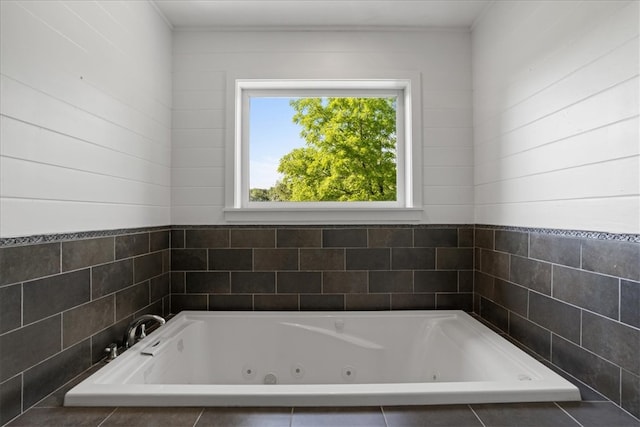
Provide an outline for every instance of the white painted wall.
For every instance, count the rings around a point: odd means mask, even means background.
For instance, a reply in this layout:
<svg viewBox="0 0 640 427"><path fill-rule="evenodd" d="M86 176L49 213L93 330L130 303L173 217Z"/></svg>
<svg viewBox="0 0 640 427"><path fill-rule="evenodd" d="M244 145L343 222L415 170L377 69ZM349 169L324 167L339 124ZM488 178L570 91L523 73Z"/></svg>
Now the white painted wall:
<svg viewBox="0 0 640 427"><path fill-rule="evenodd" d="M421 32L297 31L248 32L176 31L174 35L173 80L172 193L172 224L224 224L223 211L225 200L225 116L232 113L226 101L227 76L249 70L254 74L263 69L272 77L277 72L314 74L319 78L339 78L342 69L370 73L378 71L409 71L421 73L422 83L423 126L422 140L423 154L423 194L426 223L473 223L473 174L471 65L470 36L468 32L446 31Z"/></svg>
<svg viewBox="0 0 640 427"><path fill-rule="evenodd" d="M255 32L178 31L173 34L148 2L1 1L0 100L0 237L169 224L223 224L227 99L225 91L227 75L245 70L290 70L336 77L342 69L420 72L422 77L423 127L422 131L424 223L479 223L640 233L640 183L638 41L638 1L539 1L493 2L471 33L452 31L283 31Z"/></svg>
<svg viewBox="0 0 640 427"><path fill-rule="evenodd" d="M170 224L171 99L171 30L151 4L144 1L17 1L0 1L0 91L0 173L0 237L159 225Z"/></svg>
<svg viewBox="0 0 640 427"><path fill-rule="evenodd" d="M640 146L638 114L639 86L639 48L638 41L640 18L637 1L500 1L492 3L472 32L473 50L475 223L634 233L640 233Z"/></svg>

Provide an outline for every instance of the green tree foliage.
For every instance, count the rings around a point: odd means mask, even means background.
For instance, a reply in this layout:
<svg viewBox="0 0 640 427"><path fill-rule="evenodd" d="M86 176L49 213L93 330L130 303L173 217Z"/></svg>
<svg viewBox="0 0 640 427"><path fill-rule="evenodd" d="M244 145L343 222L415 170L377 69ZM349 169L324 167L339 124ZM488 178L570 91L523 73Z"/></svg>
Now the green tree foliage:
<svg viewBox="0 0 640 427"><path fill-rule="evenodd" d="M277 185L286 199L279 200L305 201L396 201L396 115L394 98L301 98L290 101L295 113L292 121L302 127L301 134L306 143L305 147L294 149L280 160L278 170L284 177Z"/></svg>
<svg viewBox="0 0 640 427"><path fill-rule="evenodd" d="M291 199L291 195L290 191L282 181L278 181L275 186L271 187L268 191L268 196L270 201L287 201Z"/></svg>
<svg viewBox="0 0 640 427"><path fill-rule="evenodd" d="M254 188L250 189L250 194L249 196L251 201L269 201L271 200L269 192L270 190L258 188Z"/></svg>
<svg viewBox="0 0 640 427"><path fill-rule="evenodd" d="M286 201L290 200L290 192L288 188L280 181L278 181L275 186L270 187L269 189L255 188L251 188L249 194L249 200L252 201L262 202L273 201Z"/></svg>

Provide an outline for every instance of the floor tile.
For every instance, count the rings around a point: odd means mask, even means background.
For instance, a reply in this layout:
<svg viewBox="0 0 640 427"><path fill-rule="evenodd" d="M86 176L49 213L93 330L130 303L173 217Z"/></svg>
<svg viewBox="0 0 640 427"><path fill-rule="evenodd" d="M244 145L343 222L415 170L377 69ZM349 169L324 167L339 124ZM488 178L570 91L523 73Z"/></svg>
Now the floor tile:
<svg viewBox="0 0 640 427"><path fill-rule="evenodd" d="M385 427L386 424L380 407L346 407L326 408L294 408L291 427L359 427Z"/></svg>
<svg viewBox="0 0 640 427"><path fill-rule="evenodd" d="M427 426L432 427L481 427L482 425L476 416L471 410L468 405L434 405L432 406L408 406L384 407L382 408L388 427L422 427Z"/></svg>
<svg viewBox="0 0 640 427"><path fill-rule="evenodd" d="M486 427L578 427L578 424L553 403L513 403L509 404L488 404L470 405Z"/></svg>
<svg viewBox="0 0 640 427"><path fill-rule="evenodd" d="M290 427L292 408L272 408L268 407L260 408L206 408L195 427Z"/></svg>
<svg viewBox="0 0 640 427"><path fill-rule="evenodd" d="M113 408L60 408L32 408L7 425L7 427L29 427L44 426L67 427L96 427L113 412Z"/></svg>
<svg viewBox="0 0 640 427"><path fill-rule="evenodd" d="M114 427L118 426L127 427L193 427L202 412L202 408L184 408L172 407L162 408L148 407L146 408L117 408L115 412L108 417L100 427Z"/></svg>
<svg viewBox="0 0 640 427"><path fill-rule="evenodd" d="M640 427L640 421L625 412L611 402L560 402L558 404L581 424L585 427L602 427L606 426L625 427Z"/></svg>

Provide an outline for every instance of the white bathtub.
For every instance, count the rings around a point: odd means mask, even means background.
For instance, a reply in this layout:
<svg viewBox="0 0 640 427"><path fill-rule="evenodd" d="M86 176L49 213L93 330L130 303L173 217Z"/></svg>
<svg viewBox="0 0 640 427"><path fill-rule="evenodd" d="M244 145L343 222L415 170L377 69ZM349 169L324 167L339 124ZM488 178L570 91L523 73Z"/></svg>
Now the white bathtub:
<svg viewBox="0 0 640 427"><path fill-rule="evenodd" d="M462 311L324 312L214 312L188 311L181 313L67 393L65 399L65 406L340 406L437 404L580 400L577 388Z"/></svg>

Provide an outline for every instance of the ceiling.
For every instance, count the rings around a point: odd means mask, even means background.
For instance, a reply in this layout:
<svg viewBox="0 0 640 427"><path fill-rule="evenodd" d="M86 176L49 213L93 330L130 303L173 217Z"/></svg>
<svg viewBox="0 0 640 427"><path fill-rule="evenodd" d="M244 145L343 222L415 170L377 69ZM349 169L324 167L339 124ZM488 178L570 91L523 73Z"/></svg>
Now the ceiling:
<svg viewBox="0 0 640 427"><path fill-rule="evenodd" d="M293 28L300 29L389 27L398 28L469 28L491 0L152 0L174 28L244 29Z"/></svg>

